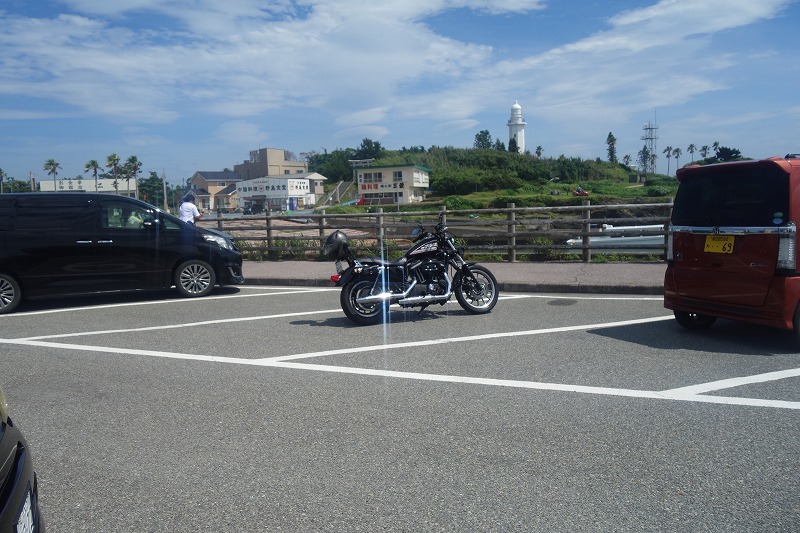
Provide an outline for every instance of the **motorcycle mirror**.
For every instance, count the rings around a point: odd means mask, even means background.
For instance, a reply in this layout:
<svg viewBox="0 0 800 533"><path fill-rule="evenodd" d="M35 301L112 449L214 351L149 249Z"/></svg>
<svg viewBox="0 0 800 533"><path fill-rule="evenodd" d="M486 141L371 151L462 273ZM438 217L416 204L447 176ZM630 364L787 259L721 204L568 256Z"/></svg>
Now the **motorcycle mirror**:
<svg viewBox="0 0 800 533"><path fill-rule="evenodd" d="M411 235L414 236L418 236L423 229L423 227L422 226L418 226L412 231Z"/></svg>

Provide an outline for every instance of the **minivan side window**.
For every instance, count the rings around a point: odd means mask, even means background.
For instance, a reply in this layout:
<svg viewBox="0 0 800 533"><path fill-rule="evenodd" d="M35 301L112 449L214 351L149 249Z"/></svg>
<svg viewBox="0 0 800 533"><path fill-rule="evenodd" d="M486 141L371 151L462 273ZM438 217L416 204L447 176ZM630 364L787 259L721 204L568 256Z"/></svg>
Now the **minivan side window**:
<svg viewBox="0 0 800 533"><path fill-rule="evenodd" d="M143 224L145 220L152 220L154 215L152 210L126 204L107 204L102 206L101 211L101 226L105 229L122 229L135 231L143 229Z"/></svg>
<svg viewBox="0 0 800 533"><path fill-rule="evenodd" d="M87 210L87 205L81 205L43 206L27 205L18 205L16 211L15 228L18 230L36 230L47 231L67 229L75 227L81 220L86 221L85 217Z"/></svg>
<svg viewBox="0 0 800 533"><path fill-rule="evenodd" d="M694 171L681 182L676 196L672 217L672 225L679 226L722 227L772 227L787 223L789 214L789 176L779 168L772 166L755 166L747 165L738 170L727 166L722 173L718 168L710 167L705 170Z"/></svg>

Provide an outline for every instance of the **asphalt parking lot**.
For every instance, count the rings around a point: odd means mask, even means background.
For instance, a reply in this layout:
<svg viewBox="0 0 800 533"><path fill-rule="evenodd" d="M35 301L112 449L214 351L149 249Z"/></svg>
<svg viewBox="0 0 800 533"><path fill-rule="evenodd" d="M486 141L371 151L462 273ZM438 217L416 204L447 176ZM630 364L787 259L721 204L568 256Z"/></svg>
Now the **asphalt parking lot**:
<svg viewBox="0 0 800 533"><path fill-rule="evenodd" d="M0 379L14 418L29 440L40 479L41 501L49 531L625 531L799 531L800 359L793 334L723 320L700 335L681 330L657 296L504 293L491 314L472 317L454 303L422 312L393 310L386 325L355 327L342 315L336 290L320 287L244 287L219 289L209 298L185 301L168 291L30 302L13 315L0 316Z"/></svg>

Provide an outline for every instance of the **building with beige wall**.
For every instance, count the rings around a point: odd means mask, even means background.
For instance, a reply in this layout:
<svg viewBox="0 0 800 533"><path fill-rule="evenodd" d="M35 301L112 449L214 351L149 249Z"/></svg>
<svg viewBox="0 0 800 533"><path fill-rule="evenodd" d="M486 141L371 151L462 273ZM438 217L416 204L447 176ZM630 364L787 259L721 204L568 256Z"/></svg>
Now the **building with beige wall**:
<svg viewBox="0 0 800 533"><path fill-rule="evenodd" d="M196 171L188 181L192 194L196 197L198 208L208 211L216 211L217 209L228 210L236 207L236 184L241 181L241 177L229 170L223 171Z"/></svg>
<svg viewBox="0 0 800 533"><path fill-rule="evenodd" d="M425 193L430 185L430 169L417 165L409 165L364 167L355 169L357 176L357 192L365 205L388 204L405 204L424 201Z"/></svg>
<svg viewBox="0 0 800 533"><path fill-rule="evenodd" d="M248 180L268 176L274 176L292 174L300 174L308 172L308 166L306 162L294 161L287 160L287 153L284 149L266 148L250 151L250 159L234 166L234 172L244 180Z"/></svg>

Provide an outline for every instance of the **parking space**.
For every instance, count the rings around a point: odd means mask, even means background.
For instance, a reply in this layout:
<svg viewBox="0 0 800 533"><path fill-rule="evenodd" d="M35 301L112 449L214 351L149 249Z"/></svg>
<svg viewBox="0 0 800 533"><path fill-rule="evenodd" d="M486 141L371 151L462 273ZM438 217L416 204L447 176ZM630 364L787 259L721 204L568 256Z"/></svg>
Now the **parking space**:
<svg viewBox="0 0 800 533"><path fill-rule="evenodd" d="M680 329L657 296L504 294L490 315L467 315L456 303L409 312L393 307L386 324L356 328L340 310L338 289L246 286L219 290L208 298L187 301L167 292L96 296L36 302L0 319L2 384L16 418L29 437L42 481L42 501L53 530L121 531L167 529L172 531L315 530L440 530L545 529L549 531L702 529L725 524L727 530L791 529L800 524L795 498L800 491L794 472L800 456L800 359L793 334L724 321L703 333Z"/></svg>
<svg viewBox="0 0 800 533"><path fill-rule="evenodd" d="M800 378L792 339L786 333L766 331L774 336L756 350L772 357L742 375L738 365L724 365L701 358L694 352L718 354L724 363L724 352L715 351L721 335L690 335L675 328L670 314L661 308L659 297L505 295L496 312L484 317L470 316L454 305L436 306L420 313L393 308L385 325L354 328L338 308L338 289L265 288L221 289L217 295L201 300L185 300L165 294L142 294L119 303L111 296L89 298L79 306L66 306L64 301L4 317L4 343L73 350L320 371L525 388L703 402L714 402L800 409L790 386L788 399L760 398L746 390L747 386ZM720 397L721 390L737 388L743 396ZM760 337L764 329L745 327ZM625 342L632 334L640 336L636 342ZM733 323L719 327L730 331Z"/></svg>

